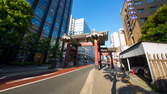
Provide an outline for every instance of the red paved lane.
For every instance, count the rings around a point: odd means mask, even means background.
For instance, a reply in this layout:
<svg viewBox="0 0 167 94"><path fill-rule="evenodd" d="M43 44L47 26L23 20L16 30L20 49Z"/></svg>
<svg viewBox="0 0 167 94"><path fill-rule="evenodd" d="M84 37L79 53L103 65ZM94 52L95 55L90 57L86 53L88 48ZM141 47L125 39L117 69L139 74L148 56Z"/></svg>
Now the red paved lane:
<svg viewBox="0 0 167 94"><path fill-rule="evenodd" d="M89 66L91 65L87 65L83 66L77 67L65 69L58 71L57 71L53 73L51 73L47 75L46 74L44 75L37 76L33 78L28 79L26 80L27 79L23 80L21 78L19 82L19 80L17 81L11 81L4 83L0 84L0 91L3 90L17 86L29 83L34 82L39 80L43 80L44 79L53 77L61 74L66 73L71 71L81 69Z"/></svg>

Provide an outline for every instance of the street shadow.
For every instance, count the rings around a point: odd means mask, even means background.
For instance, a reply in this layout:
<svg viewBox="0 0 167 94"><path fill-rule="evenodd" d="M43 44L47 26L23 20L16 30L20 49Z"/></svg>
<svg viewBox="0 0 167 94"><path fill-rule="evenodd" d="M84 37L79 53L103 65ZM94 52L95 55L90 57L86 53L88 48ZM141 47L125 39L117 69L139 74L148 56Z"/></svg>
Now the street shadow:
<svg viewBox="0 0 167 94"><path fill-rule="evenodd" d="M112 71L112 69L108 67L104 67L103 69L103 73L111 73Z"/></svg>
<svg viewBox="0 0 167 94"><path fill-rule="evenodd" d="M126 73L120 72L122 73L117 74L117 78L120 79L121 82L126 83L131 83L129 82L130 78Z"/></svg>
<svg viewBox="0 0 167 94"><path fill-rule="evenodd" d="M109 72L103 76L105 77L104 78L111 81L113 83L111 92L113 93L111 94L116 94L116 86L117 80L118 82L116 75L117 77L117 72L113 72L115 71L111 72Z"/></svg>
<svg viewBox="0 0 167 94"><path fill-rule="evenodd" d="M132 85L131 84L129 80L130 80L130 78L126 73L120 72L116 72L118 71L111 69L109 69L105 68L103 73L105 73L104 77L107 81L108 80L112 82L111 94L155 94L154 92L145 90L145 89L138 86ZM118 89L116 88L117 86L117 82L118 82L120 81L126 84L127 84L127 85Z"/></svg>
<svg viewBox="0 0 167 94"><path fill-rule="evenodd" d="M167 94L167 79L158 79L160 80L156 80L152 85L152 86L155 90L161 94Z"/></svg>
<svg viewBox="0 0 167 94"><path fill-rule="evenodd" d="M156 93L149 91L145 90L145 89L138 86L132 85L128 85L123 87L122 87L118 89L117 94L156 94Z"/></svg>

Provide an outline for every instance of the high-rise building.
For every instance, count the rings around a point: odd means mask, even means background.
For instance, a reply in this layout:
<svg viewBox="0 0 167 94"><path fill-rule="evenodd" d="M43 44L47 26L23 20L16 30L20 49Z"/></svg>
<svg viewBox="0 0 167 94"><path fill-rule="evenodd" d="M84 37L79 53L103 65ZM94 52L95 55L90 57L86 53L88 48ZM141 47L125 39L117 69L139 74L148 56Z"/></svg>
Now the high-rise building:
<svg viewBox="0 0 167 94"><path fill-rule="evenodd" d="M70 23L68 35L78 35L87 33L91 33L91 31L84 18L76 19L74 19L71 15L70 22ZM79 47L78 50L78 54L88 56L93 59L94 57L94 47Z"/></svg>
<svg viewBox="0 0 167 94"><path fill-rule="evenodd" d="M111 46L112 48L116 48L120 51L122 51L126 49L127 47L125 39L124 29L122 28L120 28L118 32L115 32L111 34L110 38Z"/></svg>
<svg viewBox="0 0 167 94"><path fill-rule="evenodd" d="M114 64L118 65L119 67L120 65L119 58L119 54L124 50L128 48L128 46L126 44L124 32L124 29L120 28L118 32L116 32L112 33L110 37L111 47L111 48L116 50L113 52L112 53Z"/></svg>
<svg viewBox="0 0 167 94"><path fill-rule="evenodd" d="M124 30L125 29L120 28L118 32L116 32L112 33L110 37L111 47L114 48L119 49L117 50L122 51L126 49L127 47L125 39Z"/></svg>
<svg viewBox="0 0 167 94"><path fill-rule="evenodd" d="M75 19L71 16L69 29L69 33L67 34L72 35L76 35L86 33L90 33L90 31L91 31L84 18L76 19Z"/></svg>
<svg viewBox="0 0 167 94"><path fill-rule="evenodd" d="M165 4L167 4L167 0L125 0L124 3L121 13L122 19L123 22L125 35L126 41L128 45L132 45L138 42L142 35L141 32L141 28L143 24L144 24L148 17L149 16L153 14L159 7Z"/></svg>
<svg viewBox="0 0 167 94"><path fill-rule="evenodd" d="M50 38L51 40L51 44L54 45L59 39L62 35L68 32L68 28L70 16L71 14L72 4L72 0L27 0L31 5L34 11L34 16L32 20L32 28L30 30L33 32L38 33L36 34L40 37L38 38Z"/></svg>

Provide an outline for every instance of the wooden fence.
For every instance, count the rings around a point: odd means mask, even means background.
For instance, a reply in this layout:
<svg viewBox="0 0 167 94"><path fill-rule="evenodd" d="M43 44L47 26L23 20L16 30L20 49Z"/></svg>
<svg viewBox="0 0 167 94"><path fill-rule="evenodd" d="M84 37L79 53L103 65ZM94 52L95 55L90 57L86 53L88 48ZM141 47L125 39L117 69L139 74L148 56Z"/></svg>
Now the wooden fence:
<svg viewBox="0 0 167 94"><path fill-rule="evenodd" d="M154 82L154 83L158 89L165 91L167 91L167 53L163 54L148 54L147 52L148 60L149 60L152 71Z"/></svg>

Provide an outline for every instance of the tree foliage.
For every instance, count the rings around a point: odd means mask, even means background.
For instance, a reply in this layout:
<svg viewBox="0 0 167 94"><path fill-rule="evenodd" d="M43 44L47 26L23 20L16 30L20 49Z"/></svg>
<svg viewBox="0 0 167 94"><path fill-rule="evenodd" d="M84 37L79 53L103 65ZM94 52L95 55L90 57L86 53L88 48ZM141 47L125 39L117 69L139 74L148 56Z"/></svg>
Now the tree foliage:
<svg viewBox="0 0 167 94"><path fill-rule="evenodd" d="M43 53L47 52L50 48L50 43L49 39L43 38L45 39L40 39L37 44L36 48L38 53Z"/></svg>
<svg viewBox="0 0 167 94"><path fill-rule="evenodd" d="M49 39L44 39L46 38L42 39L41 39L37 41L38 37L36 33L32 32L27 32L24 36L21 43L19 44L21 44L20 47L19 54L21 57L22 58L26 60L28 57L30 55L35 52L38 53L45 54L50 48L50 46Z"/></svg>
<svg viewBox="0 0 167 94"><path fill-rule="evenodd" d="M26 0L0 0L0 46L5 45L9 46L18 45L22 39L25 33L28 29L29 26L31 26L31 21L33 13L31 7Z"/></svg>
<svg viewBox="0 0 167 94"><path fill-rule="evenodd" d="M59 42L57 43L52 47L51 46L49 50L50 58L58 58L62 53L60 47L61 49L60 44Z"/></svg>
<svg viewBox="0 0 167 94"><path fill-rule="evenodd" d="M149 19L147 21L142 28L142 36L141 40L143 41L154 42L158 42L167 43L167 5L165 5L161 7L155 12L155 14L147 18Z"/></svg>

